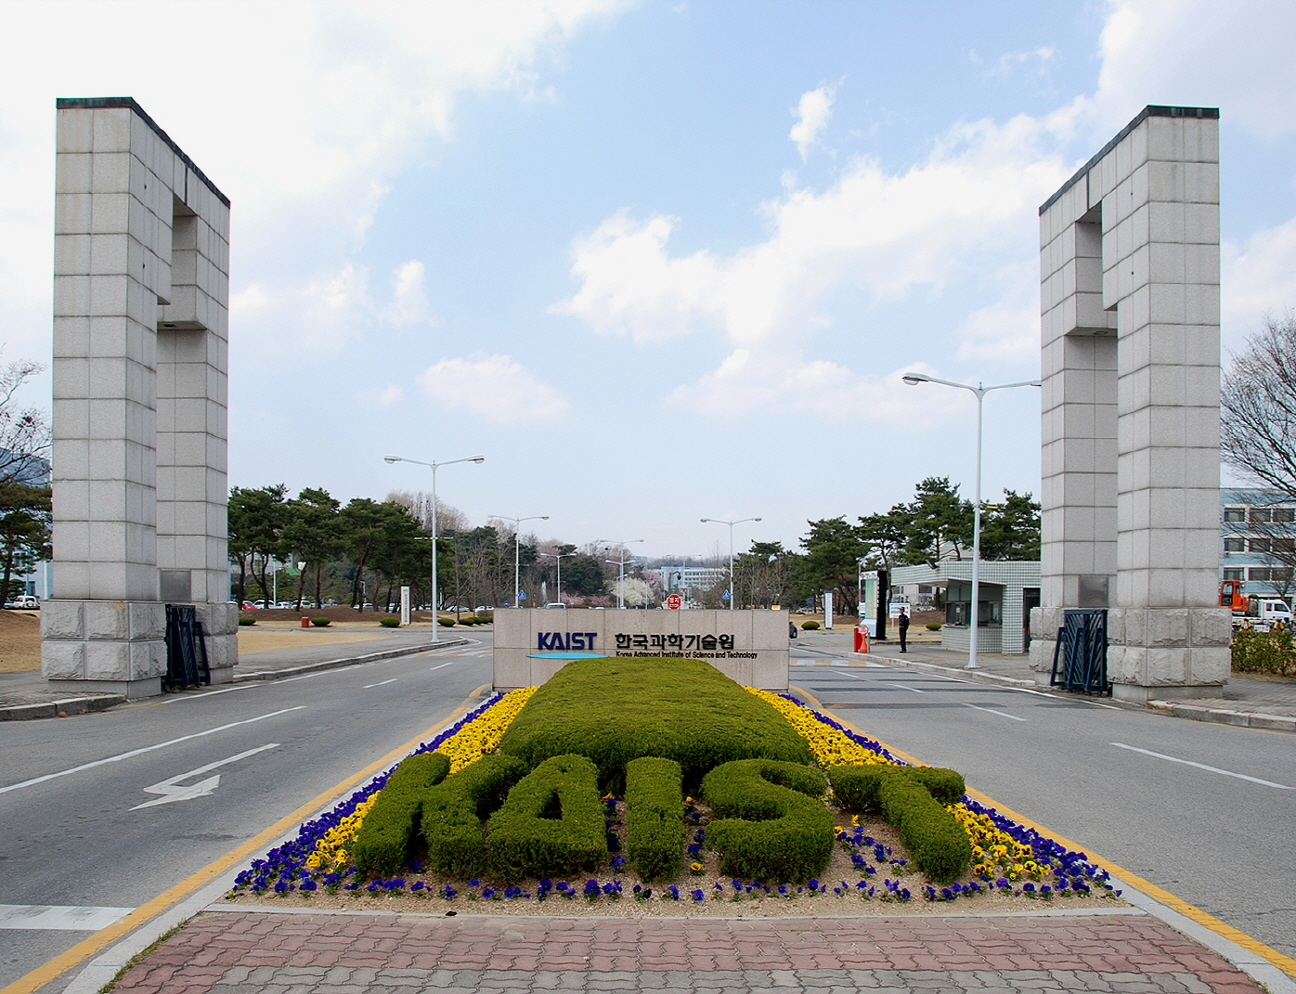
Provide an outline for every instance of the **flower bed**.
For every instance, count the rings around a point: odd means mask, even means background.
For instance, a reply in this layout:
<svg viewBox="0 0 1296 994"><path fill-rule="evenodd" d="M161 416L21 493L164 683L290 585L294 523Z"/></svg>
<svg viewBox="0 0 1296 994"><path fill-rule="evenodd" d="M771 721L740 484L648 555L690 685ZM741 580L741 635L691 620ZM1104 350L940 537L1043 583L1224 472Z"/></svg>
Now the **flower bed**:
<svg viewBox="0 0 1296 994"><path fill-rule="evenodd" d="M673 879L651 883L635 881L625 867L625 802L610 794L602 799L609 854L600 874L574 882L541 878L504 886L490 880L458 880L425 871L417 859L411 861L404 876L364 881L352 862L354 839L389 775L390 769L321 818L303 825L297 839L267 853L238 875L231 897L245 895L309 898L325 895L436 898L441 903L488 901L537 907L547 901L606 906L627 898L638 904L682 908L717 901L845 899L883 902L937 902L988 895L1042 900L1117 896L1105 872L1088 861L1085 853L1072 852L967 797L945 807L966 830L973 850L969 871L940 888L916 874L890 825L858 815L835 815L832 864L820 876L800 884L727 878L718 874L718 857L706 848L711 812L705 804L687 797L684 809L684 870ZM819 768L849 765L907 766L880 746L789 696L743 688L775 708L805 741ZM450 760L452 775L498 749L501 737L535 691L535 687L494 696L414 752L439 752Z"/></svg>

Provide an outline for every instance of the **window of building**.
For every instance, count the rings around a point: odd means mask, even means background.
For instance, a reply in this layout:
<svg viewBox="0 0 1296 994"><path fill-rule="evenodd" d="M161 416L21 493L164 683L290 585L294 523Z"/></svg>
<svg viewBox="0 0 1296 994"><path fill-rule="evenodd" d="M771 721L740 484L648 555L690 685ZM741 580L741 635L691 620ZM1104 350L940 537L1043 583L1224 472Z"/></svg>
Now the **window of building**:
<svg viewBox="0 0 1296 994"><path fill-rule="evenodd" d="M1290 556L1296 553L1296 538L1288 537L1277 537L1272 540L1272 546L1274 554Z"/></svg>
<svg viewBox="0 0 1296 994"><path fill-rule="evenodd" d="M1248 569L1248 580L1255 582L1270 582L1272 570L1267 567L1252 567Z"/></svg>
<svg viewBox="0 0 1296 994"><path fill-rule="evenodd" d="M1223 580L1245 581L1245 576L1246 570L1243 568L1227 568L1223 570Z"/></svg>
<svg viewBox="0 0 1296 994"><path fill-rule="evenodd" d="M1267 524L1272 522L1272 509L1268 508L1260 508L1254 507L1250 509L1250 522L1253 524Z"/></svg>
<svg viewBox="0 0 1296 994"><path fill-rule="evenodd" d="M1224 538L1224 551L1228 553L1244 552L1246 543L1243 538Z"/></svg>
<svg viewBox="0 0 1296 994"><path fill-rule="evenodd" d="M1296 508L1290 507L1273 508L1273 515L1272 519L1274 523L1291 523L1296 522Z"/></svg>
<svg viewBox="0 0 1296 994"><path fill-rule="evenodd" d="M1246 518L1245 508L1237 507L1233 507L1224 509L1224 522L1239 523L1245 522Z"/></svg>
<svg viewBox="0 0 1296 994"><path fill-rule="evenodd" d="M1270 554L1272 550L1272 541L1268 538L1252 538L1248 540L1248 548L1251 553L1264 554Z"/></svg>
<svg viewBox="0 0 1296 994"><path fill-rule="evenodd" d="M1271 580L1275 583L1290 583L1293 578L1293 569L1288 567L1276 567L1271 569Z"/></svg>

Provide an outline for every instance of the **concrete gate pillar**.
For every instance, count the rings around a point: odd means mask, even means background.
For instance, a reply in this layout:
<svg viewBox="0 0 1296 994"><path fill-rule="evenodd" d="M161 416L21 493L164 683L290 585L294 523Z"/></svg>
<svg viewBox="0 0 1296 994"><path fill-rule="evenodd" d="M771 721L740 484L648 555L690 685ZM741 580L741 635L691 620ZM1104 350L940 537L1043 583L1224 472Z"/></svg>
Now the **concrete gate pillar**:
<svg viewBox="0 0 1296 994"><path fill-rule="evenodd" d="M1148 106L1041 207L1042 409L1042 606L1032 612L1031 667L1049 671L1064 608L1108 607L1108 673L1115 697L1131 701L1216 694L1230 673L1231 618L1217 603L1219 504L1219 254L1218 109Z"/></svg>
<svg viewBox="0 0 1296 994"><path fill-rule="evenodd" d="M158 693L165 668L164 603L194 604L205 629L213 682L229 682L237 656L237 611L229 600L227 558L228 199L131 98L59 99L57 134L53 382L53 597L42 605L42 670L52 689L112 691L134 697Z"/></svg>

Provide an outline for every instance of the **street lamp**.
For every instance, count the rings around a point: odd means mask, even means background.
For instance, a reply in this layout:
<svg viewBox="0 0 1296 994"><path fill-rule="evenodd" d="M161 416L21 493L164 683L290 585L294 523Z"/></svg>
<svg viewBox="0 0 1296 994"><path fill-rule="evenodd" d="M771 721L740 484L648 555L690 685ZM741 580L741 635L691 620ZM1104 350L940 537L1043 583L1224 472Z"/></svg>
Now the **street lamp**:
<svg viewBox="0 0 1296 994"><path fill-rule="evenodd" d="M732 520L703 518L699 520L704 523L721 523L729 526L730 540L729 573L729 610L733 610L736 597L734 587L734 540L733 529L736 524L747 522L758 522L762 520L759 516L750 518Z"/></svg>
<svg viewBox="0 0 1296 994"><path fill-rule="evenodd" d="M513 522L515 527L515 590L513 602L513 607L520 607L520 523L529 520L548 520L548 515L516 518L499 515L490 515L489 517L500 520Z"/></svg>
<svg viewBox="0 0 1296 994"><path fill-rule="evenodd" d="M398 462L407 462L432 468L432 507L431 540L432 545L431 574L432 642L439 642L439 630L437 566L437 517L436 472L440 466L467 462L482 463L485 456L479 456L439 462L427 462L396 456L385 456L384 461L390 464Z"/></svg>
<svg viewBox="0 0 1296 994"><path fill-rule="evenodd" d="M628 560L625 547L629 544L643 542L646 540L642 538L619 543L616 547L620 549L620 558L617 560L605 560L607 563L619 565L618 609L624 609L624 568L625 564Z"/></svg>
<svg viewBox="0 0 1296 994"><path fill-rule="evenodd" d="M561 604L561 559L578 555L578 553L560 554L538 553L539 556L550 558L555 558L557 567L557 581L556 579L557 592L556 601Z"/></svg>
<svg viewBox="0 0 1296 994"><path fill-rule="evenodd" d="M978 404L974 514L974 527L971 590L969 657L964 669L979 669L978 654L980 538L981 526L981 476L983 420L983 401L986 393L995 390L1027 386L1041 387L1041 381L1024 381L998 385L986 386L980 383L975 386L946 380L914 372L902 375L903 383L912 386L929 382L967 390L976 395Z"/></svg>

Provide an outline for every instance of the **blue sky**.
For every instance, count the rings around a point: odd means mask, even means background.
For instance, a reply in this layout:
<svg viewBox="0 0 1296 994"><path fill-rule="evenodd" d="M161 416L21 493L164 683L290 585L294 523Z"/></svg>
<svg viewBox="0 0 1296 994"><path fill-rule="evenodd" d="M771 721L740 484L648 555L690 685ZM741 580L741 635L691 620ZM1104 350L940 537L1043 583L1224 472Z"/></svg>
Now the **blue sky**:
<svg viewBox="0 0 1296 994"><path fill-rule="evenodd" d="M132 95L233 200L230 483L325 487L341 499L428 487L427 470L382 462L384 453L437 461L484 454L485 464L449 467L438 476L440 497L480 524L490 515L550 515L538 535L579 543L644 538L647 555L711 553L729 537L699 517L764 519L738 529L739 547L756 538L795 545L809 518L866 514L910 497L919 478L943 474L973 491L974 400L959 390L901 385L906 368L965 382L1021 381L1038 375L1038 205L1148 102L1221 107L1224 345L1236 349L1266 314L1296 306L1296 85L1286 67L1296 46L1296 7L1282 3L1131 2L973 3L695 2L451 3L11 3L4 5L6 35L27 40L0 69L8 99L0 109L0 320L8 358L49 358L55 97ZM984 491L1039 490L1038 395L1027 388L987 399ZM47 404L48 376L25 399Z"/></svg>

